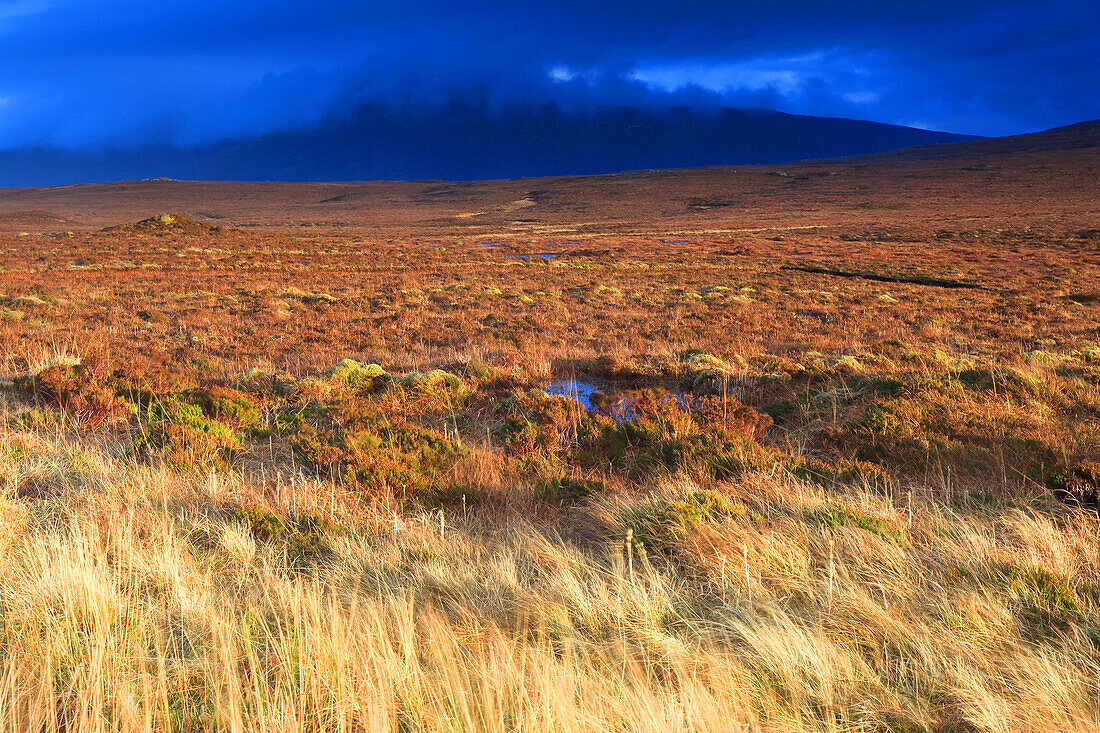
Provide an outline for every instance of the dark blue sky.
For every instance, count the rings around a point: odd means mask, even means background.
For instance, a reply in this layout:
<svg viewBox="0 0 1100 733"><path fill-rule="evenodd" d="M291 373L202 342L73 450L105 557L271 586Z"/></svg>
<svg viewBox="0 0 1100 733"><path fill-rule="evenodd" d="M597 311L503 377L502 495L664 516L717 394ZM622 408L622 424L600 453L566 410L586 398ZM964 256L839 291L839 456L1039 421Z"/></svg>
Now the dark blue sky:
<svg viewBox="0 0 1100 733"><path fill-rule="evenodd" d="M988 136L1024 132L1100 117L1100 4L1094 0L1051 0L1044 2L941 1L923 2L784 0L757 3L680 0L516 2L512 0L382 0L273 1L269 0L0 0L0 150L43 144L74 149L202 143L310 124L351 110L366 100L428 106L480 88L492 103L553 99L564 105L614 104L761 107L802 114L849 117Z"/></svg>

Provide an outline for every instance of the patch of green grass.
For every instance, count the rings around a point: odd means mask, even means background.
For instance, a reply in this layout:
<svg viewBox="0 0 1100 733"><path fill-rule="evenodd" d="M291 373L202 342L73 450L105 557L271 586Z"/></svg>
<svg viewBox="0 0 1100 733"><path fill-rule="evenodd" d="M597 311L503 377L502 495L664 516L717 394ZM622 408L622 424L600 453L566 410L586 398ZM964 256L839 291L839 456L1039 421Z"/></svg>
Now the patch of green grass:
<svg viewBox="0 0 1100 733"><path fill-rule="evenodd" d="M732 503L725 497L713 491L699 490L687 494L680 499L651 502L632 507L619 518L623 526L632 531L634 537L650 548L663 552L672 552L688 532L705 523L721 519L743 517L747 512L746 506L738 503Z"/></svg>
<svg viewBox="0 0 1100 733"><path fill-rule="evenodd" d="M814 510L808 510L805 514L806 520L821 527L831 527L835 528L852 527L860 529L902 546L908 545L908 539L904 530L896 528L884 520L866 514L846 506L837 504Z"/></svg>
<svg viewBox="0 0 1100 733"><path fill-rule="evenodd" d="M330 540L344 533L346 529L330 519L311 512L300 512L289 518L255 505L246 505L234 509L230 514L230 521L243 525L257 541L267 543L282 542L286 560L291 567L301 568L321 561L331 553Z"/></svg>
<svg viewBox="0 0 1100 733"><path fill-rule="evenodd" d="M1006 594L1021 626L1023 631L1038 635L1044 635L1056 631L1065 631L1072 625L1084 622L1086 615L1082 600L1075 589L1064 579L1041 568L1033 567L1025 568L1012 565L1003 565L983 579L983 584L990 588Z"/></svg>

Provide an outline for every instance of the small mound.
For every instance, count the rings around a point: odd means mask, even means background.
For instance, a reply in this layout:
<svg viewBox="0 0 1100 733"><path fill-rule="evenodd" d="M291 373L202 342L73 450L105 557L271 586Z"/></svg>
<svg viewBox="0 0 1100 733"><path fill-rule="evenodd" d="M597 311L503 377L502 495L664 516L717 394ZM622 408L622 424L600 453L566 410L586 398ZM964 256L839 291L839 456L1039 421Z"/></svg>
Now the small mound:
<svg viewBox="0 0 1100 733"><path fill-rule="evenodd" d="M176 234L188 234L207 235L224 233L225 228L215 225L209 225L198 222L178 214L163 213L134 223L122 224L102 229L106 233Z"/></svg>

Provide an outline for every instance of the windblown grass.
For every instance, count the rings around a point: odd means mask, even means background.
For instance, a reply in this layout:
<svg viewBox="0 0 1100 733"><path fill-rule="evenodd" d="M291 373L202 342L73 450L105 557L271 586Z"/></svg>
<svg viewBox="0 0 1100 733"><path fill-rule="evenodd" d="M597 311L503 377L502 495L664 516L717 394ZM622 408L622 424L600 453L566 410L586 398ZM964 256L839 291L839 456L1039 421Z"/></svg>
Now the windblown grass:
<svg viewBox="0 0 1100 733"><path fill-rule="evenodd" d="M859 489L830 490L786 476L748 475L724 484L669 475L641 491L603 493L570 509L554 510L522 496L485 501L474 507L401 512L319 479L189 472L134 462L110 439L59 429L8 429L0 442L6 497L1 510L5 561L0 569L0 719L9 730L566 730L985 731L1096 730L1100 671L1100 553L1094 516L996 505L954 509L919 498L896 501ZM325 516L314 553L302 561L289 534L256 532L232 510L243 505L284 517ZM640 515L665 523L640 540L633 530ZM482 484L494 483L494 457L480 448Z"/></svg>

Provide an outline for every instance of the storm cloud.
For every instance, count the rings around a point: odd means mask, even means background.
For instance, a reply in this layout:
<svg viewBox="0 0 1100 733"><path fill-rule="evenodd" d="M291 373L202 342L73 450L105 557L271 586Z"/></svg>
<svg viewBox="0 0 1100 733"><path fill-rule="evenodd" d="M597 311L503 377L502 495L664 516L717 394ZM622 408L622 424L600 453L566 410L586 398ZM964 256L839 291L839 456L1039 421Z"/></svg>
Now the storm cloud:
<svg viewBox="0 0 1100 733"><path fill-rule="evenodd" d="M454 99L474 96L488 106L551 101L565 109L621 105L768 108L790 113L855 118L968 134L997 135L1032 131L1100 116L1097 92L1100 6L1093 2L807 2L800 0L752 3L681 1L522 3L482 0L459 3L430 0L332 1L315 3L212 0L153 3L142 0L0 0L0 149L46 146L74 150L199 145L310 126L354 113L365 104L385 104L404 111L436 109Z"/></svg>

